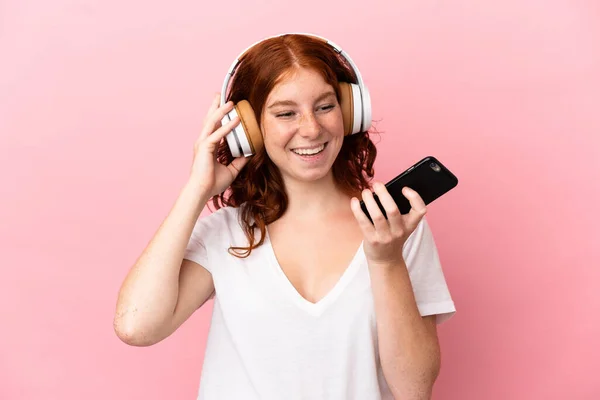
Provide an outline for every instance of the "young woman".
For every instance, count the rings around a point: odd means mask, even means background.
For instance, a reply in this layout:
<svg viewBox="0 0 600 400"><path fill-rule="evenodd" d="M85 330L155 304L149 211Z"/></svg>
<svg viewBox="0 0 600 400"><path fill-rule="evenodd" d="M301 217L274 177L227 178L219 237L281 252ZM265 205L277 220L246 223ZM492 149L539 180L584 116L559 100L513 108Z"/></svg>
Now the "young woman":
<svg viewBox="0 0 600 400"><path fill-rule="evenodd" d="M440 352L436 326L456 312L441 267L431 231L425 218L426 208L419 194L405 187L404 194L413 206L409 214L401 215L382 182L371 183L376 149L369 137L370 100L355 65L336 45L310 35L290 34L269 38L250 47L239 59L228 96L216 96L195 145L191 174L165 220L128 274L120 290L115 318L115 332L127 344L146 347L165 339L211 297L215 297L198 399L326 400L429 399L440 368ZM246 133L253 155L234 157L245 151L239 145ZM217 210L201 219L199 214L210 200ZM373 198L374 190L386 211L386 220ZM372 223L360 208L359 198L365 201Z"/></svg>

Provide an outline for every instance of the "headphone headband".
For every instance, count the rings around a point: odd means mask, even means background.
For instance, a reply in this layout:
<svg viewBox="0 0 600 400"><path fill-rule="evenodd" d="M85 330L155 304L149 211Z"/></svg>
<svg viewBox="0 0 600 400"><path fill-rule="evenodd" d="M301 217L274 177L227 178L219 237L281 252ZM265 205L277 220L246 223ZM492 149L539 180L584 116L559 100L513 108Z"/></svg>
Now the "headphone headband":
<svg viewBox="0 0 600 400"><path fill-rule="evenodd" d="M332 47L334 51L342 56L350 65L357 77L357 84L362 96L365 92L364 83L360 71L349 55L339 46L326 38L310 33L299 33L293 32L291 33L285 33L272 36L257 41L246 48L239 54L231 65L226 75L222 86L221 95L221 105L225 104L226 94L229 82L234 74L237 67L243 55L256 45L266 40L290 34L297 34L316 38L323 41Z"/></svg>

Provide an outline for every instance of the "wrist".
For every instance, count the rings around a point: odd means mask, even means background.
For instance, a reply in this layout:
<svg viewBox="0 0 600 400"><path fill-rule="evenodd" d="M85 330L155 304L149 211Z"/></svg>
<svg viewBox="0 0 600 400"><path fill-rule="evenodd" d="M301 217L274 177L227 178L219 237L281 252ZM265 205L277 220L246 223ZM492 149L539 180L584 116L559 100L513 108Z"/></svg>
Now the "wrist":
<svg viewBox="0 0 600 400"><path fill-rule="evenodd" d="M407 267L404 259L401 258L396 260L374 261L369 261L368 263L369 269L384 272L384 273L401 269L406 269Z"/></svg>
<svg viewBox="0 0 600 400"><path fill-rule="evenodd" d="M201 212L202 210L211 198L212 197L209 191L195 180L190 178L184 185L182 191L181 189L180 198L185 202L194 204L198 212Z"/></svg>

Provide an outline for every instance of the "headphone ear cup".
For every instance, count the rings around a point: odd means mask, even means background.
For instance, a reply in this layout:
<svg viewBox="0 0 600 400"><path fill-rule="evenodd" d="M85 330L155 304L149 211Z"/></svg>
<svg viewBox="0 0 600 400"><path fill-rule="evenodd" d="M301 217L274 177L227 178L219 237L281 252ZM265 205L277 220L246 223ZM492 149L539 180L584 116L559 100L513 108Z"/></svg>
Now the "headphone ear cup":
<svg viewBox="0 0 600 400"><path fill-rule="evenodd" d="M363 113L362 118L362 127L363 125L362 131L366 131L371 128L372 124L372 109L370 93L367 87L363 85L362 104Z"/></svg>
<svg viewBox="0 0 600 400"><path fill-rule="evenodd" d="M364 97L361 94L360 88L358 85L345 82L341 82L339 83L341 95L340 107L341 105L344 124L344 134L347 135L355 134L369 129L371 125L370 106L370 97L367 90ZM368 116L363 113L363 111L367 111L368 108ZM363 105L364 100L368 101ZM363 107L367 105L367 109Z"/></svg>
<svg viewBox="0 0 600 400"><path fill-rule="evenodd" d="M253 109L249 102L246 100L242 100L235 105L240 120L240 124L243 128L245 134L245 138L247 143L247 148L244 142L242 145L246 156L253 155L255 154L263 148L263 139L261 131Z"/></svg>
<svg viewBox="0 0 600 400"><path fill-rule="evenodd" d="M354 106L353 95L352 90L350 84L345 82L339 82L340 94L340 105L342 113L343 118L344 134L345 136L351 134L353 130L354 115L353 104Z"/></svg>
<svg viewBox="0 0 600 400"><path fill-rule="evenodd" d="M223 125L237 116L241 121L226 137L228 145L233 157L250 156L261 150L263 146L262 134L254 114L253 108L247 100L242 100L235 105L234 109L229 112L222 122Z"/></svg>

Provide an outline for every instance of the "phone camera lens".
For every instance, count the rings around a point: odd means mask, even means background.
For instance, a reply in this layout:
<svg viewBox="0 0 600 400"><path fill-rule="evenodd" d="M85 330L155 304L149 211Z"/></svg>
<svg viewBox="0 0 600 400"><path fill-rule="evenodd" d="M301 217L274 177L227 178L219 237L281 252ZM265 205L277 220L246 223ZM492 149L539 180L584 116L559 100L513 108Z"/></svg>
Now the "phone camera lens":
<svg viewBox="0 0 600 400"><path fill-rule="evenodd" d="M430 165L430 166L434 171L438 172L442 169L434 162L433 161Z"/></svg>

